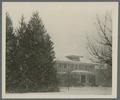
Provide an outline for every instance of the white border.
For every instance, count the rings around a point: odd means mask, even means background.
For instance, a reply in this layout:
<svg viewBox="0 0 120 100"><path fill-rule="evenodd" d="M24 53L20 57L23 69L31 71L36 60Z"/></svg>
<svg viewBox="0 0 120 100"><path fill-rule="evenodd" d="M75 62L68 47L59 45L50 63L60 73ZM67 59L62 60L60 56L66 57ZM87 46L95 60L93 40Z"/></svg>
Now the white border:
<svg viewBox="0 0 120 100"><path fill-rule="evenodd" d="M118 39L118 2L112 2L115 3L114 15L113 26L113 33L115 33L111 35L113 35L113 56L112 54L113 58L113 64L112 69L113 67L112 73L113 71L112 78L112 95L60 95L56 93L48 94L41 93L41 95L33 94L7 94L5 92L5 47L6 49L5 44L6 37L5 30L5 12L6 12L4 8L5 8L6 5L5 4L7 3L3 2L2 7L2 98L116 98L117 96L117 55Z"/></svg>

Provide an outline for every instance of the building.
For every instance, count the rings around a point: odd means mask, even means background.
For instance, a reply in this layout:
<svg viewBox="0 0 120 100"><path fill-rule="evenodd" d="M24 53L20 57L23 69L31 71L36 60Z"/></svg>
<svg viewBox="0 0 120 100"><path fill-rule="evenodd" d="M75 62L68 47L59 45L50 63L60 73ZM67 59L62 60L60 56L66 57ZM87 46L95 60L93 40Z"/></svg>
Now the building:
<svg viewBox="0 0 120 100"><path fill-rule="evenodd" d="M60 80L60 85L65 86L67 85L72 86L94 86L103 85L105 83L103 79L105 77L101 75L101 79L100 76L99 78L100 74L98 74L100 70L99 65L95 64L89 62L89 63L81 61L80 59L80 62L77 58L77 60L65 59L63 60L56 60L55 67L57 71L59 80ZM103 66L102 65L102 70L106 69Z"/></svg>

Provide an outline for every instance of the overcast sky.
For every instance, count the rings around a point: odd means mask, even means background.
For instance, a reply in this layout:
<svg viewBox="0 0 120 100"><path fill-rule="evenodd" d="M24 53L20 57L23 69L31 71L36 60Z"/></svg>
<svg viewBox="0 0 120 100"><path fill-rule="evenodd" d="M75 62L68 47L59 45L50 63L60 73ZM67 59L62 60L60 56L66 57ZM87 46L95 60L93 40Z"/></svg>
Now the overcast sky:
<svg viewBox="0 0 120 100"><path fill-rule="evenodd" d="M56 3L52 2L51 3L47 2L45 3L41 2L31 3L23 3L17 2L15 3L12 2L8 3L4 3L3 6L4 14L7 10L8 11L13 21L13 23L15 27L18 26L18 22L20 19L21 15L25 15L24 16L27 22L32 14L32 12L37 11L39 12L43 22L44 23L47 30L52 39L52 40L55 44L54 46L55 48L54 49L56 53L56 58L59 59L63 59L65 56L70 55L77 55L84 56L84 58L87 58L88 55L86 47L86 36L94 36L97 34L96 31L95 25L96 17L97 13L100 16L104 16L106 11L110 11L113 13L116 8L115 5L116 7L115 3L99 3L86 3L78 2L74 3L68 2L70 3L60 2Z"/></svg>

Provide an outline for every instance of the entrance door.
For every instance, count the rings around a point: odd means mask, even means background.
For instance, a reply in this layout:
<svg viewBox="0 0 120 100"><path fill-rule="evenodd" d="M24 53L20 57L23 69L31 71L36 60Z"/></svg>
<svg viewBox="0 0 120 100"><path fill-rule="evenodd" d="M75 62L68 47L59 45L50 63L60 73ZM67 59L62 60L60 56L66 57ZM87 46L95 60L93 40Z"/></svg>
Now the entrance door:
<svg viewBox="0 0 120 100"><path fill-rule="evenodd" d="M86 80L86 79L85 75L81 75L81 82L84 87Z"/></svg>
<svg viewBox="0 0 120 100"><path fill-rule="evenodd" d="M89 78L89 82L91 86L95 86L95 76L94 75L90 75Z"/></svg>

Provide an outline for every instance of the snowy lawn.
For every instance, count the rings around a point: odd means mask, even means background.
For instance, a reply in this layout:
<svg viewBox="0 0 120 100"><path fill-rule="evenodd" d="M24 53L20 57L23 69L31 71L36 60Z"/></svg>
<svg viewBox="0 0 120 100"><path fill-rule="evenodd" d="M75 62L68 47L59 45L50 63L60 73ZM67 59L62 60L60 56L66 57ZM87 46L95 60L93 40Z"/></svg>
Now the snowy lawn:
<svg viewBox="0 0 120 100"><path fill-rule="evenodd" d="M68 87L61 87L60 90L60 92L40 92L26 93L14 93L17 94L24 94L22 95L27 94L59 94L62 95L60 94L64 95L68 95L66 94L71 95L111 95L112 93L112 88L110 87L69 87L69 90ZM7 93L10 94L15 94L13 93Z"/></svg>
<svg viewBox="0 0 120 100"><path fill-rule="evenodd" d="M60 93L63 94L61 93L66 94L64 93L69 94L73 94L76 95L74 94L81 95L111 95L112 93L112 88L110 87L70 87L69 89L66 87L64 87L60 89Z"/></svg>
<svg viewBox="0 0 120 100"><path fill-rule="evenodd" d="M80 96L84 96L84 98L91 98L91 96L93 97L97 96L98 98L98 95L102 98L106 96L108 98L110 98L110 96L112 93L112 88L110 87L70 87L68 92L68 88L66 87L62 87L61 89L60 87L60 92L42 92L26 93L8 93L3 97L10 98L83 98ZM92 96L93 95L95 96Z"/></svg>

